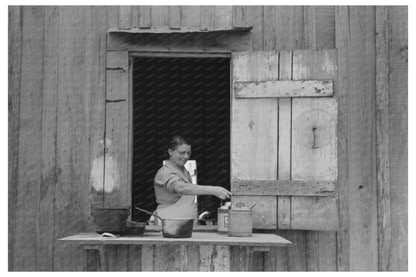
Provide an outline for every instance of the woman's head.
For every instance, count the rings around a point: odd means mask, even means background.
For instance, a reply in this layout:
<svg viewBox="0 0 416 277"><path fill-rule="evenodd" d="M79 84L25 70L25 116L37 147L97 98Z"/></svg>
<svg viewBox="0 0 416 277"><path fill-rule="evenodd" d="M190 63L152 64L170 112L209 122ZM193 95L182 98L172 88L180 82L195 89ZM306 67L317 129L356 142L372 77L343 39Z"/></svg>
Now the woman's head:
<svg viewBox="0 0 416 277"><path fill-rule="evenodd" d="M176 165L180 167L184 166L190 157L191 153L191 145L183 138L179 136L175 136L170 140L168 148L169 160Z"/></svg>

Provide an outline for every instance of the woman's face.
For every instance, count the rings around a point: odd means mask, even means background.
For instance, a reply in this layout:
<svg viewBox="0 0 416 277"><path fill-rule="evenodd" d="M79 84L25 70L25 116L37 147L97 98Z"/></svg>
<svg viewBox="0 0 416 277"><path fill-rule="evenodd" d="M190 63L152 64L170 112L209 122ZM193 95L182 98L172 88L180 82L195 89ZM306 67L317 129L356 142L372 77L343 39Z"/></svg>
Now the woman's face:
<svg viewBox="0 0 416 277"><path fill-rule="evenodd" d="M170 149L168 150L170 157L170 159L169 160L178 166L183 167L190 157L191 153L191 146L186 144L183 144L179 146L174 150Z"/></svg>

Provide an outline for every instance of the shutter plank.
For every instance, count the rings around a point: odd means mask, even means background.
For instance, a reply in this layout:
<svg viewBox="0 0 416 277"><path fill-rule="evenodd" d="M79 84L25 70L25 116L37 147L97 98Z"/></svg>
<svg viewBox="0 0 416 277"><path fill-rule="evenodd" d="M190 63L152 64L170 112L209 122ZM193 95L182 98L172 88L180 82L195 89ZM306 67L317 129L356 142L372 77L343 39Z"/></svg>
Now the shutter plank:
<svg viewBox="0 0 416 277"><path fill-rule="evenodd" d="M231 153L231 170L232 178L251 179L277 179L277 99L242 99L234 100L233 97L232 108ZM233 72L234 82L243 81L261 81L277 79L278 75L278 64L279 58L276 52L271 51L267 52L243 52L233 54ZM268 215L268 218L264 220L256 220L252 223L254 228L276 228L276 223L277 201L276 197L260 196L242 197L236 196L232 198L232 202L241 201L248 203L263 203L254 207L254 213L260 215L264 213Z"/></svg>
<svg viewBox="0 0 416 277"><path fill-rule="evenodd" d="M292 143L291 178L298 180L324 180L333 181L337 179L337 141L336 135L337 109L336 100L332 98L297 98L292 100ZM335 198L325 197L291 197L291 229L316 230L336 230L338 223L337 207ZM336 79L336 50L322 50L318 51L308 50L299 50L293 52L293 80L302 80L314 78L319 79Z"/></svg>
<svg viewBox="0 0 416 277"><path fill-rule="evenodd" d="M292 122L291 118L292 100L289 98L282 98L278 100L279 110L278 124L279 128L278 132L278 180L291 180L291 126ZM278 209L277 213L278 229L290 229L290 208L291 198L289 197L280 196L277 200L278 201L277 208ZM279 80L291 80L292 76L292 51L281 51L280 54Z"/></svg>
<svg viewBox="0 0 416 277"><path fill-rule="evenodd" d="M234 179L232 184L233 188L233 195L266 195L301 196L335 196L335 189L336 181L305 181L283 180L246 180Z"/></svg>
<svg viewBox="0 0 416 277"><path fill-rule="evenodd" d="M234 88L236 98L262 98L295 97L318 97L333 96L333 84L332 80L303 80L301 81L280 81L248 82L236 82Z"/></svg>

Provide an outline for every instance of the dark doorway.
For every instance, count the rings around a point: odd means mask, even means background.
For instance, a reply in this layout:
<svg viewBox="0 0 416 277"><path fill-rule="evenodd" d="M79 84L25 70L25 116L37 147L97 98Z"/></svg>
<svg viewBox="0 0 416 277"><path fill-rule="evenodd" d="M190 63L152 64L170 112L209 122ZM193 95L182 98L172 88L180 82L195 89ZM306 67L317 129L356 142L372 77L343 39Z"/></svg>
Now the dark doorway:
<svg viewBox="0 0 416 277"><path fill-rule="evenodd" d="M167 159L167 143L172 136L177 135L190 139L192 146L192 153L191 160L197 160L197 182L201 185L219 185L229 189L230 185L230 59L226 57L135 57L133 65L133 138L132 147L133 151L132 170L132 205L152 211L156 208L153 185L153 180L157 171L162 165L163 160ZM216 220L216 210L220 205L220 200L212 196L198 196L198 214L204 211L209 211ZM132 219L138 221L146 221L150 216L133 210Z"/></svg>

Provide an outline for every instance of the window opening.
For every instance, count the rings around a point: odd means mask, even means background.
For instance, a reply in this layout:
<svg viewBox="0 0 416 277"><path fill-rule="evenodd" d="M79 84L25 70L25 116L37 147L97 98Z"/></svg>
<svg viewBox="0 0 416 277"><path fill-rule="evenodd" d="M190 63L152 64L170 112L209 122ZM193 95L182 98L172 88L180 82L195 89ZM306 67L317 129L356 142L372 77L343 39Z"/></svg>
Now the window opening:
<svg viewBox="0 0 416 277"><path fill-rule="evenodd" d="M192 148L191 160L195 161L197 182L201 185L220 185L230 190L230 58L226 57L143 57L137 56L133 58L132 121L132 149L133 153L132 166L132 205L153 211L156 207L153 185L153 180L157 171L168 157L167 150L167 142L173 135L180 135L191 140ZM217 216L217 208L221 205L221 200L213 196L198 196L198 214L208 211L215 222ZM133 209L132 220L143 221L149 220L149 216ZM212 221L208 215L206 223L211 225Z"/></svg>

